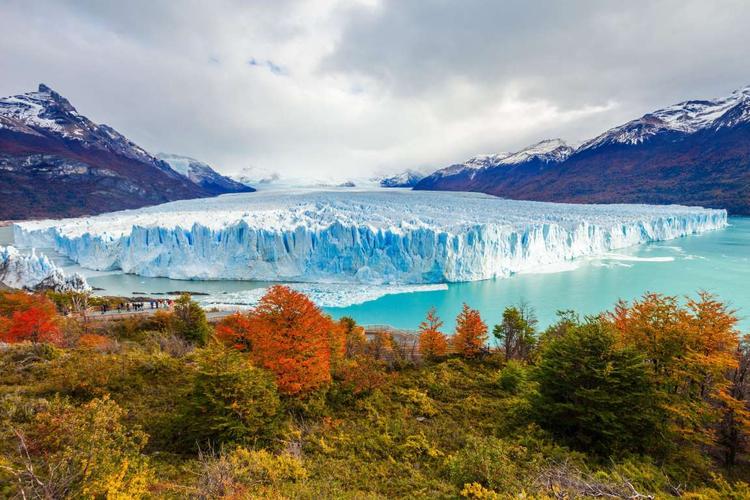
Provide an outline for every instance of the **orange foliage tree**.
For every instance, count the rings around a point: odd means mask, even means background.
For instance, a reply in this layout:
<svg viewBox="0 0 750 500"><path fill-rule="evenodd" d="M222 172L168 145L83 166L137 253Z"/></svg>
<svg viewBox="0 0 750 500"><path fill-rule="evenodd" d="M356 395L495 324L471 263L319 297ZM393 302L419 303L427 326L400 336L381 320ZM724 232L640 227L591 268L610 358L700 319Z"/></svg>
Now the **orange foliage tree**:
<svg viewBox="0 0 750 500"><path fill-rule="evenodd" d="M247 316L235 315L223 321L217 328L217 336L242 350L247 350L254 363L274 373L280 391L290 395L305 394L331 381L331 364L342 357L344 349L343 330L303 294L284 286L273 286Z"/></svg>
<svg viewBox="0 0 750 500"><path fill-rule="evenodd" d="M669 413L672 430L687 439L705 443L714 442L714 434L710 425L719 418L722 407L736 408L740 406L729 392L731 382L726 374L737 367L738 333L735 328L737 320L733 312L711 295L703 291L696 300L689 300L683 308L675 297L651 293L629 305L621 301L607 318L618 333L621 344L633 347L644 354L654 380L662 390L664 408Z"/></svg>
<svg viewBox="0 0 750 500"><path fill-rule="evenodd" d="M448 347L447 338L440 330L443 323L439 318L434 307L428 311L425 321L419 324L419 350L420 354L423 359L435 359L446 355Z"/></svg>
<svg viewBox="0 0 750 500"><path fill-rule="evenodd" d="M481 353L485 347L487 340L488 327L481 317L479 311L472 309L464 303L463 308L457 317L455 333L452 339L452 347L455 352L469 358L475 357Z"/></svg>
<svg viewBox="0 0 750 500"><path fill-rule="evenodd" d="M4 321L0 322L0 337L4 341L10 343L29 341L33 343L45 343L62 344L62 336L58 321L59 320L55 306L46 296L39 294L29 294L20 292L18 293L4 294L0 303L0 312L4 317Z"/></svg>
<svg viewBox="0 0 750 500"><path fill-rule="evenodd" d="M367 340L364 328L356 324L356 323L351 317L341 317L338 322L340 328L343 335L345 347L344 352L345 358L352 358L365 353L367 349Z"/></svg>
<svg viewBox="0 0 750 500"><path fill-rule="evenodd" d="M238 312L224 318L216 325L215 330L216 337L226 343L241 351L249 352L252 348L251 335L251 322L247 315L242 314Z"/></svg>

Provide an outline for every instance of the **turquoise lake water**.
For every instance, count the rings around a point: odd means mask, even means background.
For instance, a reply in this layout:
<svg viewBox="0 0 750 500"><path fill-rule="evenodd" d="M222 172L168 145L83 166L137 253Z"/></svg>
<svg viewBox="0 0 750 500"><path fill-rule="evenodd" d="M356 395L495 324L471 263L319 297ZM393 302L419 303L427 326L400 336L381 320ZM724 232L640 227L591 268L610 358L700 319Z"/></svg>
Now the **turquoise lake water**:
<svg viewBox="0 0 750 500"><path fill-rule="evenodd" d="M620 250L614 259L590 259L579 261L574 269L558 273L517 275L507 279L447 285L449 290L387 296L371 302L345 308L327 309L333 316L350 315L363 324L386 323L402 328L416 328L430 307L435 306L447 329L451 329L463 302L479 310L487 323L491 325L497 322L504 307L524 300L533 306L542 326L554 323L556 310L573 309L582 314L591 314L610 309L619 298L630 300L650 291L676 295L694 295L699 289L714 293L737 309L743 331L750 331L750 218L730 218L730 227L723 230Z"/></svg>
<svg viewBox="0 0 750 500"><path fill-rule="evenodd" d="M510 278L478 282L449 284L447 290L389 295L363 304L342 308L325 308L334 318L349 314L362 324L385 324L408 329L415 329L430 307L435 306L445 322L445 330L449 332L464 301L480 311L488 324L496 324L504 307L524 300L534 307L542 327L554 322L556 310L573 309L582 314L591 314L612 308L618 299L630 300L650 291L683 296L705 290L714 293L737 309L741 328L750 333L750 218L730 218L730 227L723 230L620 250L606 258L584 259L563 266L568 270L538 274L517 275ZM85 271L91 285L102 288L101 294L126 295L136 292L153 294L177 290L186 290L215 294L240 291L267 286L263 283L235 281L182 281L163 278L146 278L118 273L100 273ZM57 255L54 259L69 271L81 269ZM9 240L9 228L0 228L0 244Z"/></svg>

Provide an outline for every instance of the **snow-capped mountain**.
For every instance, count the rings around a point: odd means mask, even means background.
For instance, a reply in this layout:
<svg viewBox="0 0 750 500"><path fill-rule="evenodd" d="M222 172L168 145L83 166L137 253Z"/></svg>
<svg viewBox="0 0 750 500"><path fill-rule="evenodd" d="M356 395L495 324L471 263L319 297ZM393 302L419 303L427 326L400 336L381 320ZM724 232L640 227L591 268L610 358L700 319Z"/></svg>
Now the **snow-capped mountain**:
<svg viewBox="0 0 750 500"><path fill-rule="evenodd" d="M216 194L243 192L251 192L255 190L249 185L244 184L222 175L217 172L207 164L189 157L175 154L159 153L155 157L168 163L170 167L181 175L210 192Z"/></svg>
<svg viewBox="0 0 750 500"><path fill-rule="evenodd" d="M111 127L96 123L79 113L68 100L42 83L36 92L0 98L0 198L0 219L23 219L37 217L59 217L89 214L160 203L178 199L212 196L216 191L208 190L176 172L165 162L155 157Z"/></svg>
<svg viewBox="0 0 750 500"><path fill-rule="evenodd" d="M687 101L649 113L637 119L613 128L573 149L558 140L543 142L512 155L506 153L480 157L436 171L416 185L414 189L478 191L509 198L580 203L678 203L724 208L735 214L750 214L750 87L746 87L723 98Z"/></svg>
<svg viewBox="0 0 750 500"><path fill-rule="evenodd" d="M672 132L682 134L692 134L698 131L710 129L717 130L723 127L732 127L742 123L750 123L750 86L733 92L729 97L706 100L693 100L680 103L647 114L635 120L614 128L583 144L579 150L593 149L610 144L640 144L659 134Z"/></svg>
<svg viewBox="0 0 750 500"><path fill-rule="evenodd" d="M283 175L273 170L261 167L246 167L238 173L231 176L232 179L245 185L252 186L262 191L273 190L320 188L366 188L377 187L379 180L364 177L316 176L311 170L310 175L295 177Z"/></svg>
<svg viewBox="0 0 750 500"><path fill-rule="evenodd" d="M424 174L413 170L407 170L398 174L377 179L379 186L389 188L406 188L413 187L426 176Z"/></svg>
<svg viewBox="0 0 750 500"><path fill-rule="evenodd" d="M476 179L480 179L497 170L500 176L511 167L519 167L524 168L537 167L564 162L575 150L560 139L549 139L529 146L519 151L479 155L472 158L463 163L454 165L438 170L426 177L416 184L418 189L431 189L436 187L441 188L450 185L461 185L470 186Z"/></svg>
<svg viewBox="0 0 750 500"><path fill-rule="evenodd" d="M43 137L53 136L58 138L76 142L86 149L100 149L138 161L148 163L167 172L169 167L106 124L96 124L84 116L80 115L67 99L43 84L39 84L38 91L0 99L0 129Z"/></svg>

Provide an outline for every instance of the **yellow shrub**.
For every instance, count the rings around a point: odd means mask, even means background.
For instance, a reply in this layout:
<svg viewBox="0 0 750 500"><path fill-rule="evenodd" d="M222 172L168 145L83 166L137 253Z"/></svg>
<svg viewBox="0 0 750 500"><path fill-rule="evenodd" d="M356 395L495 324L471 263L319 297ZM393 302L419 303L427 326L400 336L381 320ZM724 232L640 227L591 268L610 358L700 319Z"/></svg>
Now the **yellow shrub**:
<svg viewBox="0 0 750 500"><path fill-rule="evenodd" d="M245 448L239 447L230 454L229 461L232 465L235 476L239 482L249 485L267 485L290 481L294 482L306 479L308 474L300 459L289 454L274 455L266 450L249 450Z"/></svg>

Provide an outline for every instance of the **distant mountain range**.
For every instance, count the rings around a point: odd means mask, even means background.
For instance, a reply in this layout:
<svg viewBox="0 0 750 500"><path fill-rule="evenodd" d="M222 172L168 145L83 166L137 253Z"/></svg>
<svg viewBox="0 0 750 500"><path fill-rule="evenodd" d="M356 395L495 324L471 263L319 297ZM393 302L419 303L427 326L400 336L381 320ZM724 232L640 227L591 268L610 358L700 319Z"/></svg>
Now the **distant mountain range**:
<svg viewBox="0 0 750 500"><path fill-rule="evenodd" d="M482 155L439 170L427 176L414 171L368 180L383 187L413 187L418 190L478 191L507 198L578 203L619 203L684 204L727 209L733 214L750 215L750 86L721 99L687 101L656 111L609 130L574 149L559 139L545 140L517 152ZM37 91L0 99L0 220L76 216L157 204L180 199L207 197L227 193L255 191L251 183L296 185L274 173L252 170L244 171L234 179L219 174L207 164L185 156L164 153L152 155L109 126L97 124L82 115L61 95L42 84Z"/></svg>
<svg viewBox="0 0 750 500"><path fill-rule="evenodd" d="M621 203L684 204L727 209L732 214L750 215L750 86L723 98L683 102L648 114L606 132L574 149L558 139L543 141L513 154L507 153L479 156L462 163L443 168L424 178L414 188L418 190L446 190L477 191L513 199L583 203Z"/></svg>
<svg viewBox="0 0 750 500"><path fill-rule="evenodd" d="M0 99L0 219L23 219L45 217L69 217L144 206L181 199L205 197L224 193L253 190L218 174L206 165L191 159L170 155L166 161L149 153L109 126L95 123L79 113L63 96L42 84L37 91Z"/></svg>
<svg viewBox="0 0 750 500"><path fill-rule="evenodd" d="M426 175L413 170L407 170L399 174L376 179L381 187L392 188L404 188L413 187L419 183Z"/></svg>

